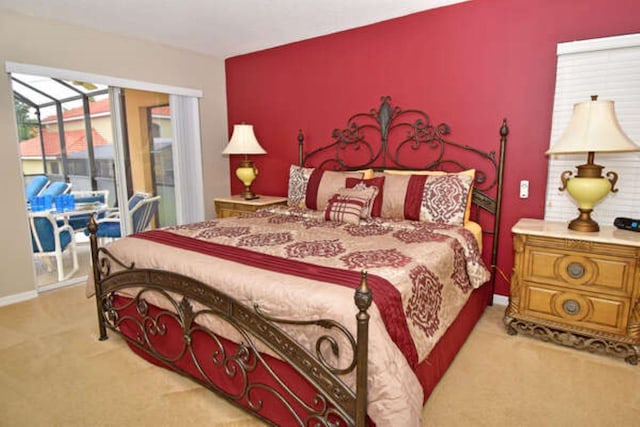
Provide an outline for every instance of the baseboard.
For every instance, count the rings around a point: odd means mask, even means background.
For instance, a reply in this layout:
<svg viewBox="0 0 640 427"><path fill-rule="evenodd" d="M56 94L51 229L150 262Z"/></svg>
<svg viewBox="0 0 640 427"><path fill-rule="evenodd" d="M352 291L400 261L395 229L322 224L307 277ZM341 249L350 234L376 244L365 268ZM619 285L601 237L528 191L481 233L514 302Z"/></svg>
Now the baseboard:
<svg viewBox="0 0 640 427"><path fill-rule="evenodd" d="M498 305L507 306L509 302L509 300L508 296L499 295L495 295L494 293L493 299L493 303L494 305Z"/></svg>
<svg viewBox="0 0 640 427"><path fill-rule="evenodd" d="M39 286L37 292L40 293L47 292L53 290L70 286L85 282L86 282L88 276L81 276L83 277L74 278L66 280L61 282L57 282L42 286Z"/></svg>
<svg viewBox="0 0 640 427"><path fill-rule="evenodd" d="M38 296L38 292L35 290L25 292L4 297L0 298L0 307L9 305L25 301L36 298Z"/></svg>

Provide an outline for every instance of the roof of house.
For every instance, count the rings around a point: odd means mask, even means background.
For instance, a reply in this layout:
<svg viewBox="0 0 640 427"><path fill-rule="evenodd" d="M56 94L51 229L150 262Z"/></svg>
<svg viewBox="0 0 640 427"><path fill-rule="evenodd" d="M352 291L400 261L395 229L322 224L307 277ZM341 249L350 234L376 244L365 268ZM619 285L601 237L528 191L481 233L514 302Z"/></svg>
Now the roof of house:
<svg viewBox="0 0 640 427"><path fill-rule="evenodd" d="M104 99L88 103L91 116L103 113L110 113L110 101L108 97ZM77 118L79 119L84 117L84 110L83 105L75 108L70 109L63 112L63 120L68 120L73 118ZM57 121L57 115L52 115L46 117L42 119L42 123L52 123Z"/></svg>
<svg viewBox="0 0 640 427"><path fill-rule="evenodd" d="M66 150L67 154L78 152L87 151L87 140L85 132L82 128L81 130L69 130L64 132ZM45 154L48 156L59 156L61 152L59 134L60 133L43 129L43 137ZM26 157L41 156L40 136L34 136L36 137L20 142L20 153L21 157ZM111 144L102 135L92 128L92 137L94 147Z"/></svg>

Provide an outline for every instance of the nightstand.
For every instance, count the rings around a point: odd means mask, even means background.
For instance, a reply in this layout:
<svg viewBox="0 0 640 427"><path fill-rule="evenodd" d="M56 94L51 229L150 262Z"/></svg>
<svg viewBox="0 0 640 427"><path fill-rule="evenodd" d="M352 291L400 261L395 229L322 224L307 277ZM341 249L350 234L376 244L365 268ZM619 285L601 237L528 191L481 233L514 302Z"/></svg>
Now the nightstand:
<svg viewBox="0 0 640 427"><path fill-rule="evenodd" d="M234 196L215 198L214 201L216 214L218 218L223 218L236 216L241 214L254 212L262 208L275 205L285 205L287 202L287 197L267 196L261 195L259 198L251 200L246 200L240 195L232 195Z"/></svg>
<svg viewBox="0 0 640 427"><path fill-rule="evenodd" d="M512 335L519 333L573 348L621 357L631 364L637 364L640 351L640 233L618 229L612 226L600 226L600 232L577 232L568 229L566 223L522 218L513 228L515 258L510 287L510 298L504 321L508 333Z"/></svg>

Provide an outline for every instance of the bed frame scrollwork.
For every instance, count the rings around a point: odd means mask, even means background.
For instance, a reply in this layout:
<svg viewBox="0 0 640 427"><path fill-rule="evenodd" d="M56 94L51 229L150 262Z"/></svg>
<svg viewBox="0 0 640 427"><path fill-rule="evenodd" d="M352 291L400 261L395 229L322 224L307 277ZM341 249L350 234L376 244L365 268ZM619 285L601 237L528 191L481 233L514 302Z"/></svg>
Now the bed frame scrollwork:
<svg viewBox="0 0 640 427"><path fill-rule="evenodd" d="M97 246L97 224L92 217L89 226L100 340L108 339L107 330L120 335L134 348L153 357L161 365L193 379L205 387L244 409L238 402L245 401L259 419L262 400L253 396L256 390L272 394L288 410L299 425L331 425L364 426L366 419L368 326L372 294L367 285L366 272L362 272L360 284L354 296L357 324L356 338L341 324L330 319L301 321L273 318L262 312L259 306L247 307L229 296L199 281L174 273L151 269L138 269L133 265L125 265L105 248ZM318 391L309 402L302 400L270 366L260 349L266 348L291 366ZM204 316L211 316L232 326L242 339L233 353L228 351L214 332L204 327L199 320ZM328 332L317 339L314 352L304 348L280 327L285 324L321 328ZM175 354L166 354L154 346L154 337L166 334L168 322L175 322L183 332L182 348ZM241 387L232 393L217 386L208 373L212 367L224 371L229 378L242 378ZM197 334L205 334L211 342L210 356L205 361L196 357L192 346ZM170 308L152 311L146 298L151 293L161 295ZM325 357L326 351L336 357L344 352L353 356L346 367L335 366ZM269 383L249 381L249 374L260 366L271 376ZM176 362L186 355L201 375L195 378ZM134 292L130 301L122 306L114 303L117 294L123 291ZM289 402L292 398L311 415L307 419L301 419ZM353 372L356 374L356 389L349 388L341 378ZM124 322L136 329L135 339L120 332ZM334 334L340 334L349 345L348 349L341 348ZM131 316L127 310L136 310L137 316ZM279 387L271 386L274 381Z"/></svg>

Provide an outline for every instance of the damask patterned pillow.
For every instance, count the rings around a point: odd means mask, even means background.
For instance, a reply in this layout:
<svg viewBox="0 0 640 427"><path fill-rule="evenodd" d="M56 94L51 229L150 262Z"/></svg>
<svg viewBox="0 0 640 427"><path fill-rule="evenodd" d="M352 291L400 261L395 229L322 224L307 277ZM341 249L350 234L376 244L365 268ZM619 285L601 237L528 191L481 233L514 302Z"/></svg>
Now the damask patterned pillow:
<svg viewBox="0 0 640 427"><path fill-rule="evenodd" d="M328 201L325 211L325 220L330 221L346 222L352 224L359 224L362 212L366 205L367 200L359 197L336 193Z"/></svg>
<svg viewBox="0 0 640 427"><path fill-rule="evenodd" d="M466 206L473 179L469 174L420 175L401 175L397 174L389 175L385 174L385 180L381 216L387 218L394 218L425 221L456 225L464 225Z"/></svg>
<svg viewBox="0 0 640 427"><path fill-rule="evenodd" d="M469 169L457 172L434 171L430 170L397 170L389 169L384 171L384 173L390 175L447 175L451 174L458 175L467 175L471 177L472 181L471 188L468 194L464 219L464 225L469 221L470 217L472 203L473 185L475 178L475 169Z"/></svg>
<svg viewBox="0 0 640 427"><path fill-rule="evenodd" d="M305 207L305 201L307 188L310 177L315 168L306 168L294 165L291 165L289 171L288 194L288 206L303 208Z"/></svg>
<svg viewBox="0 0 640 427"><path fill-rule="evenodd" d="M456 174L456 175L449 174L440 176L429 176L424 185L420 209L419 220L423 221L456 225L464 225L467 201L471 188L473 178L467 175Z"/></svg>

